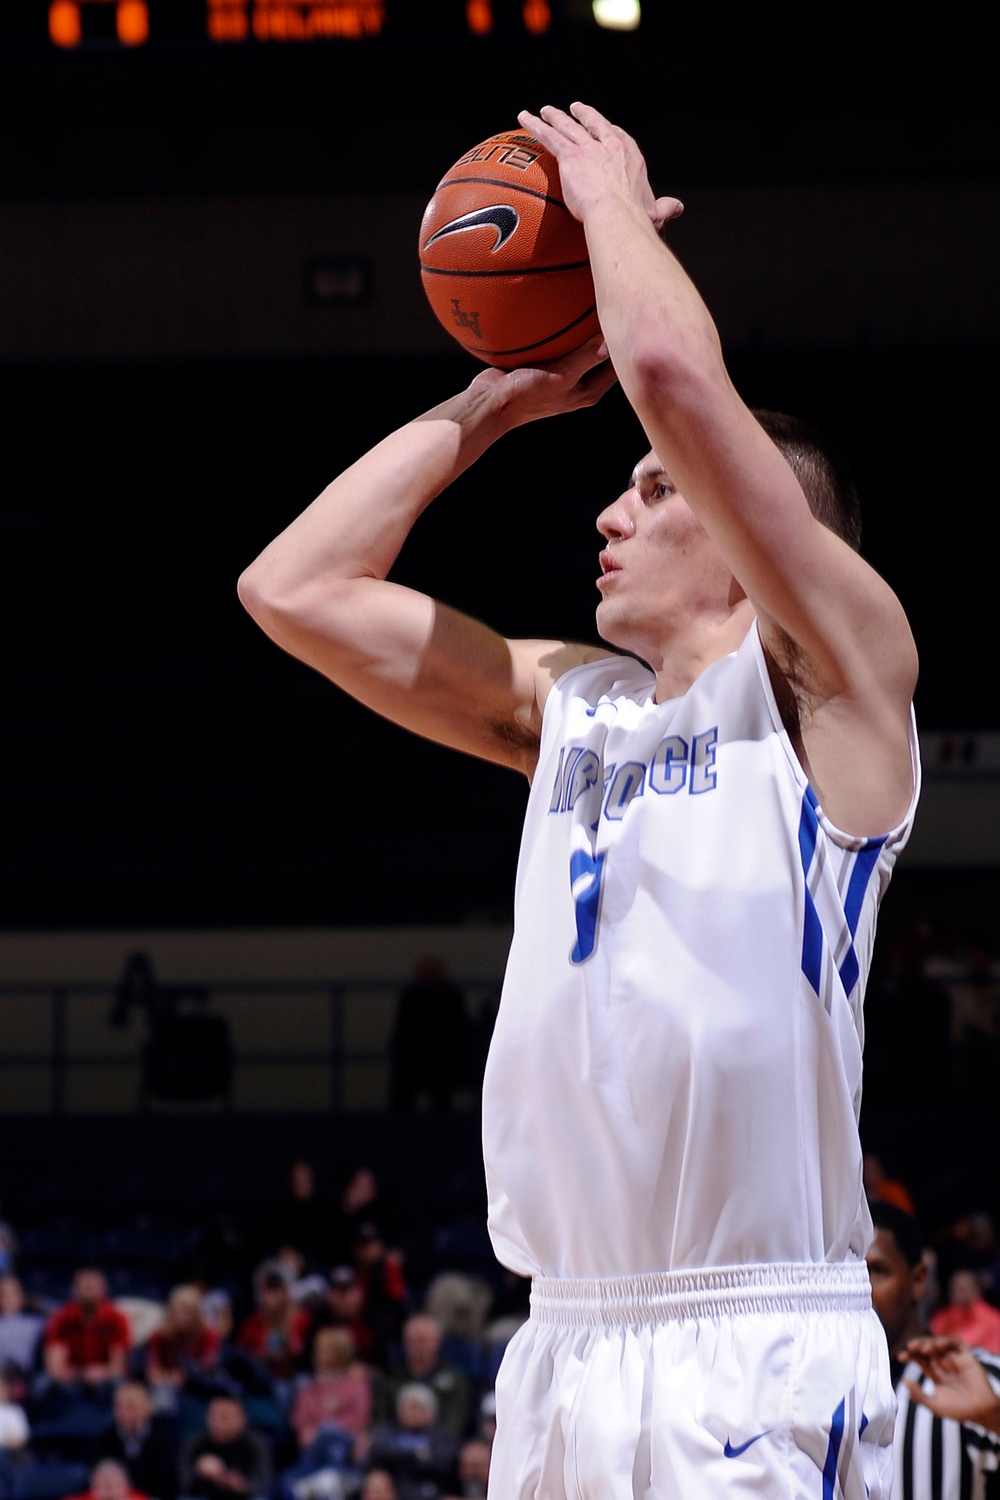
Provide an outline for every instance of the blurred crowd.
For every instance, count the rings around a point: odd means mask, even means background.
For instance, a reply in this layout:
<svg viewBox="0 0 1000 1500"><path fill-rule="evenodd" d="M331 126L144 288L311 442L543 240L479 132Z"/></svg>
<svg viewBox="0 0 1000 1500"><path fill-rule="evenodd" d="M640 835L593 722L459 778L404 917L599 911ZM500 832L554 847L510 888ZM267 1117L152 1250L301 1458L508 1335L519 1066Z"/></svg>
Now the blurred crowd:
<svg viewBox="0 0 1000 1500"><path fill-rule="evenodd" d="M349 1500L443 1500L485 1496L495 1422L493 1384L505 1344L527 1313L528 1284L501 1271L475 1234L463 1246L461 1232L436 1238L442 1253L424 1260L419 1281L385 1225L393 1216L370 1169L358 1167L333 1203L319 1198L311 1164L300 1160L291 1166L287 1193L255 1235L258 1260L241 1277L237 1257L220 1255L211 1227L173 1267L184 1276L162 1290L132 1278L126 1295L113 1294L114 1266L80 1261L64 1293L30 1258L44 1248L42 1238L0 1223L0 1500L139 1500ZM456 1246L456 1265L447 1265L447 1244Z"/></svg>

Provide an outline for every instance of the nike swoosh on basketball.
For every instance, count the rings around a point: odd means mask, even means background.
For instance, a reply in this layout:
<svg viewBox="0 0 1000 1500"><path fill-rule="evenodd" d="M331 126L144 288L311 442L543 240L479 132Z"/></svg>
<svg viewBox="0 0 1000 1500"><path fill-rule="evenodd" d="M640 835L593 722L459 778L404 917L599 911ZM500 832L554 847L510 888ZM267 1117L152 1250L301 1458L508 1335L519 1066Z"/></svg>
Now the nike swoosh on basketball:
<svg viewBox="0 0 1000 1500"><path fill-rule="evenodd" d="M483 226L493 226L496 231L496 238L490 252L496 252L513 234L519 225L519 215L516 209L508 205L497 204L488 206L462 215L437 230L425 243L425 247L448 235Z"/></svg>
<svg viewBox="0 0 1000 1500"><path fill-rule="evenodd" d="M723 1453L726 1458L735 1458L741 1455L751 1446L763 1437L769 1435L770 1428L752 1437L740 1445L733 1446L727 1437L723 1450Z"/></svg>

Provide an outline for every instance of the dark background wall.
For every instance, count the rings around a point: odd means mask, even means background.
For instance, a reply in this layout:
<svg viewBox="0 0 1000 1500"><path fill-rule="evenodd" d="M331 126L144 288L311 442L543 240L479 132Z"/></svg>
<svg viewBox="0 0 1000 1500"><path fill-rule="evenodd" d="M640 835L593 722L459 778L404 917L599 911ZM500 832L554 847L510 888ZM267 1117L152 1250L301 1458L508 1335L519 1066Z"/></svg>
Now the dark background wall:
<svg viewBox="0 0 1000 1500"><path fill-rule="evenodd" d="M512 776L412 740L360 711L260 637L235 602L237 572L343 466L391 427L468 381L476 368L449 345L422 304L411 247L420 206L447 165L471 143L512 122L520 105L585 96L633 131L646 150L655 187L680 192L689 206L676 243L717 310L737 384L751 402L799 411L838 435L855 460L866 508L866 550L910 610L924 665L917 711L924 728L1000 729L994 670L995 357L1000 343L997 33L994 9L961 4L923 17L896 7L755 8L722 33L716 15L649 4L641 32L614 38L584 25L585 7L555 6L552 33L528 38L516 7L499 4L493 37L465 37L458 6L389 6L385 36L373 42L216 49L181 32L131 52L104 44L58 54L36 26L45 6L13 8L0 53L0 630L7 648L0 764L0 923L15 927L439 921L507 912L524 790ZM596 411L514 434L436 505L405 548L398 574L514 634L593 635L596 513L623 483L644 440L616 393ZM302 280L309 256L348 252L374 268L372 301L351 309L307 305Z"/></svg>

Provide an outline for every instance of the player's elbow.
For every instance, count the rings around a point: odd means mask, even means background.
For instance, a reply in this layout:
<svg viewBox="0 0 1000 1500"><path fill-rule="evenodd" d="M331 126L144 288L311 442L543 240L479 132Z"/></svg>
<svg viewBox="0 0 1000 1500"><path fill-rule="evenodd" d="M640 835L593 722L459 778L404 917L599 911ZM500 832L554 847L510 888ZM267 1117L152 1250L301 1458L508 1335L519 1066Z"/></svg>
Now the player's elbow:
<svg viewBox="0 0 1000 1500"><path fill-rule="evenodd" d="M293 620L301 609L295 590L264 554L242 572L237 583L237 591L240 602L257 624L269 634L273 636L283 623Z"/></svg>
<svg viewBox="0 0 1000 1500"><path fill-rule="evenodd" d="M273 604L259 560L243 570L237 582L237 594L242 605L252 617L260 622L263 615L267 614Z"/></svg>
<svg viewBox="0 0 1000 1500"><path fill-rule="evenodd" d="M673 409L697 399L702 388L716 383L725 370L714 349L702 340L688 337L655 315L644 321L633 341L630 357L629 394L637 408Z"/></svg>

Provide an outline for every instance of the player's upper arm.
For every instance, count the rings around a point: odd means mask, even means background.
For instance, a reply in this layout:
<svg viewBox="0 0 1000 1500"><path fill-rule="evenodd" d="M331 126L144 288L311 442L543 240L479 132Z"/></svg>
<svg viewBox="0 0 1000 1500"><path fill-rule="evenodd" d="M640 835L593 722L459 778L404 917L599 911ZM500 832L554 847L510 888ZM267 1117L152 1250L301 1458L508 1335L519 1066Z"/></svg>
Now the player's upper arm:
<svg viewBox="0 0 1000 1500"><path fill-rule="evenodd" d="M406 587L379 578L320 578L298 586L286 598L258 589L251 569L240 581L240 597L257 622L279 646L322 673L375 712L426 738L530 774L536 761L545 699L553 682L569 668L604 652L564 642L508 640L477 620Z"/></svg>

